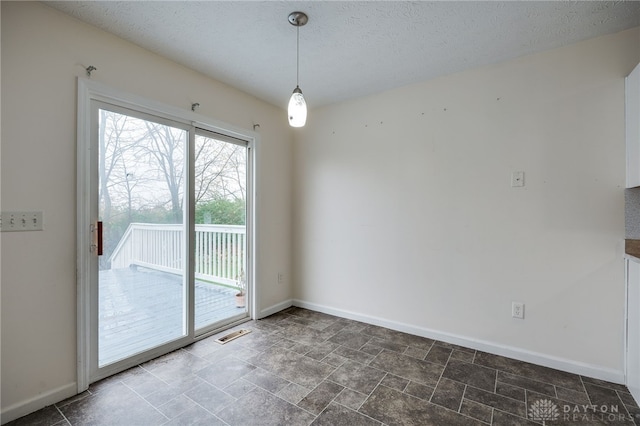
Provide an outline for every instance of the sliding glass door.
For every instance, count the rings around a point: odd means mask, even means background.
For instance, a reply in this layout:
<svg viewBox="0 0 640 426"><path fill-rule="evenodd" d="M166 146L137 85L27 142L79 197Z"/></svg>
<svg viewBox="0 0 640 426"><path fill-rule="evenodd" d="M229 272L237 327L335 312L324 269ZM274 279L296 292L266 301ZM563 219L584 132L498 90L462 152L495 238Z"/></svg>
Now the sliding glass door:
<svg viewBox="0 0 640 426"><path fill-rule="evenodd" d="M103 106L99 108L98 215L102 230L102 252L98 257L98 368L187 336L187 301L185 195L186 178L185 163L189 130L170 123L119 108Z"/></svg>
<svg viewBox="0 0 640 426"><path fill-rule="evenodd" d="M195 326L197 330L206 328L228 319L246 315L247 309L247 246L246 242L247 232L247 142L200 130L195 135L194 197L195 201L195 234L194 238L195 280Z"/></svg>
<svg viewBox="0 0 640 426"><path fill-rule="evenodd" d="M89 381L94 381L194 341L201 336L248 317L252 274L248 247L251 240L249 218L251 161L249 141L201 128L193 124L98 100L91 100L91 140L90 145L88 221L91 225L91 241L85 249L90 252L88 311Z"/></svg>

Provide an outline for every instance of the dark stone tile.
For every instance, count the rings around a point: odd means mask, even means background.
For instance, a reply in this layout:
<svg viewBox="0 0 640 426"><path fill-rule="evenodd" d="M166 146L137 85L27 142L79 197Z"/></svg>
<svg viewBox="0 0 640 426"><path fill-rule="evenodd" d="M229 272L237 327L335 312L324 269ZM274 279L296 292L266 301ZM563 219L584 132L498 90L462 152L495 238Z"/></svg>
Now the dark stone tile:
<svg viewBox="0 0 640 426"><path fill-rule="evenodd" d="M380 348L389 350L395 352L403 353L410 347L405 344L396 343L392 341L385 340L373 337L370 342L371 344Z"/></svg>
<svg viewBox="0 0 640 426"><path fill-rule="evenodd" d="M312 426L380 426L381 423L362 414L340 405L332 403L320 414L312 424Z"/></svg>
<svg viewBox="0 0 640 426"><path fill-rule="evenodd" d="M306 410L317 415L321 413L329 404L345 387L329 381L325 381L321 383L299 402L297 405Z"/></svg>
<svg viewBox="0 0 640 426"><path fill-rule="evenodd" d="M440 341L435 341L435 345L441 346L447 348L458 351L467 352L472 354L475 353L475 350L470 348L458 345Z"/></svg>
<svg viewBox="0 0 640 426"><path fill-rule="evenodd" d="M184 394L195 402L214 414L235 401L237 399L207 383L203 383L203 384L188 391Z"/></svg>
<svg viewBox="0 0 640 426"><path fill-rule="evenodd" d="M252 391L239 398L236 402L228 406L216 415L229 425L250 425L254 426L289 425L308 425L314 420L315 416L298 407L259 388L257 388Z"/></svg>
<svg viewBox="0 0 640 426"><path fill-rule="evenodd" d="M368 325L368 324L356 321L350 320L345 320L343 330L348 331L358 332L362 332Z"/></svg>
<svg viewBox="0 0 640 426"><path fill-rule="evenodd" d="M355 350L358 350L368 342L372 338L363 334L354 332L346 331L342 331L330 338L329 341L344 346L348 347Z"/></svg>
<svg viewBox="0 0 640 426"><path fill-rule="evenodd" d="M467 363L456 360L450 360L447 364L442 376L471 386L493 392L495 388L497 370L474 364Z"/></svg>
<svg viewBox="0 0 640 426"><path fill-rule="evenodd" d="M238 359L245 361L251 358L260 353L260 352L255 350L244 347L240 346L236 347L232 356Z"/></svg>
<svg viewBox="0 0 640 426"><path fill-rule="evenodd" d="M525 402L526 398L526 394L525 389L511 385L500 382L499 381L496 385L495 393L507 397Z"/></svg>
<svg viewBox="0 0 640 426"><path fill-rule="evenodd" d="M183 348L183 350L188 352L194 355L201 357L208 355L220 349L221 347L220 345L209 338L207 338L196 342Z"/></svg>
<svg viewBox="0 0 640 426"><path fill-rule="evenodd" d="M493 393L471 387L467 387L464 397L466 399L492 407L502 411L505 411L521 417L526 417L527 413L526 407L524 401L519 401Z"/></svg>
<svg viewBox="0 0 640 426"><path fill-rule="evenodd" d="M131 376L123 381L124 384L143 397L159 390L160 389L169 387L169 385L154 375L141 369L141 373Z"/></svg>
<svg viewBox="0 0 640 426"><path fill-rule="evenodd" d="M617 392L610 388L606 388L589 383L585 383L585 388L592 404L599 406L605 405L606 406L622 406L624 405Z"/></svg>
<svg viewBox="0 0 640 426"><path fill-rule="evenodd" d="M210 365L208 361L187 351L179 350L143 364L144 369L150 372L155 376L163 380L168 383L178 381L187 376L193 375L202 369ZM208 357L217 354L222 354L227 352L221 349L207 353Z"/></svg>
<svg viewBox="0 0 640 426"><path fill-rule="evenodd" d="M122 379L129 376L129 371L136 371L140 369L140 367L135 367L125 371L90 384L89 387L88 392L93 395L97 395L104 391L109 389L114 386L122 385Z"/></svg>
<svg viewBox="0 0 640 426"><path fill-rule="evenodd" d="M640 425L640 408L629 406L628 405L627 409L630 415L634 420L634 421L637 426Z"/></svg>
<svg viewBox="0 0 640 426"><path fill-rule="evenodd" d="M314 321L325 321L333 323L339 320L338 318L332 315L327 314L311 310L298 307L292 307L287 310L287 314L302 318L308 319Z"/></svg>
<svg viewBox="0 0 640 426"><path fill-rule="evenodd" d="M613 383L597 379L584 376L581 376L584 383L587 384L587 383L614 390L625 392L629 392L628 388L625 385Z"/></svg>
<svg viewBox="0 0 640 426"><path fill-rule="evenodd" d="M489 424L490 424L492 420L493 410L491 407L469 400L465 398L462 402L460 413Z"/></svg>
<svg viewBox="0 0 640 426"><path fill-rule="evenodd" d="M248 361L253 365L264 369L275 375L310 389L314 388L335 370L335 368L327 364L316 361L312 359L288 350L280 348L270 348Z"/></svg>
<svg viewBox="0 0 640 426"><path fill-rule="evenodd" d="M334 351L339 345L328 341L313 345L312 345L309 351L305 355L316 360L322 360L328 355Z"/></svg>
<svg viewBox="0 0 640 426"><path fill-rule="evenodd" d="M249 373L243 377L243 379L256 385L272 393L276 393L288 385L290 383L286 380L272 374L263 369L257 368Z"/></svg>
<svg viewBox="0 0 640 426"><path fill-rule="evenodd" d="M192 426L224 426L227 424L203 408L197 405L194 405L167 423L164 423L163 426L183 426L187 425Z"/></svg>
<svg viewBox="0 0 640 426"><path fill-rule="evenodd" d="M129 425L136 424L160 424L166 421L166 417L148 404L138 395L122 383L118 383L102 390L99 394L81 399L64 406L59 409L72 425L102 424L107 425L125 424Z"/></svg>
<svg viewBox="0 0 640 426"><path fill-rule="evenodd" d="M413 382L409 382L409 384L405 387L404 392L411 395L424 400L429 401L434 391L433 387L423 385Z"/></svg>
<svg viewBox="0 0 640 426"><path fill-rule="evenodd" d="M465 385L459 382L447 379L443 377L440 380L431 398L431 402L457 412L459 410L465 390Z"/></svg>
<svg viewBox="0 0 640 426"><path fill-rule="evenodd" d="M256 321L256 325L258 325L262 327L267 326L272 326L277 325L284 320L289 318L290 315L283 311L281 311Z"/></svg>
<svg viewBox="0 0 640 426"><path fill-rule="evenodd" d="M326 340L326 336L320 331L301 325L294 323L286 325L283 329L278 332L278 336L299 343L310 345L316 344Z"/></svg>
<svg viewBox="0 0 640 426"><path fill-rule="evenodd" d="M429 351L422 349L411 347L407 347L407 349L402 353L405 355L415 358L419 359L424 360L426 356Z"/></svg>
<svg viewBox="0 0 640 426"><path fill-rule="evenodd" d="M374 357L371 355L364 352L350 349L343 346L339 346L333 353L334 354L365 364L369 363Z"/></svg>
<svg viewBox="0 0 640 426"><path fill-rule="evenodd" d="M407 379L402 378L389 373L387 374L380 384L402 392L406 387L410 381Z"/></svg>
<svg viewBox="0 0 640 426"><path fill-rule="evenodd" d="M577 391L583 390L582 382L580 376L546 367L536 365L525 362L483 352L477 351L474 360L474 364L482 365L500 370L516 375Z"/></svg>
<svg viewBox="0 0 640 426"><path fill-rule="evenodd" d="M156 391L147 395L144 397L149 403L155 407L162 405L179 395L205 382L205 381L196 376L189 376L184 378L181 382L176 382L166 387L162 387Z"/></svg>
<svg viewBox="0 0 640 426"><path fill-rule="evenodd" d="M289 316L289 317L284 320L283 320L281 324L292 324L292 323L301 325L309 327L313 322L312 320L304 318L292 316Z"/></svg>
<svg viewBox="0 0 640 426"><path fill-rule="evenodd" d="M281 398L295 405L296 405L311 391L304 387L294 383L290 383L289 385L278 392L276 395Z"/></svg>
<svg viewBox="0 0 640 426"><path fill-rule="evenodd" d="M256 386L243 378L232 383L222 390L235 398L238 398L242 396L255 388Z"/></svg>
<svg viewBox="0 0 640 426"><path fill-rule="evenodd" d="M170 419L177 417L184 412L196 406L195 402L194 402L183 394L180 394L171 400L160 406L156 408L165 416Z"/></svg>
<svg viewBox="0 0 640 426"><path fill-rule="evenodd" d="M444 368L443 366L420 360L396 353L385 350L373 359L370 364L371 366L398 376L406 378L428 386L436 386Z"/></svg>
<svg viewBox="0 0 640 426"><path fill-rule="evenodd" d="M434 344L424 359L427 361L432 362L438 364L446 365L452 353L452 349L436 345Z"/></svg>
<svg viewBox="0 0 640 426"><path fill-rule="evenodd" d="M232 357L227 357L197 372L197 376L219 388L223 388L255 369L257 367ZM262 356L261 353L258 357Z"/></svg>
<svg viewBox="0 0 640 426"><path fill-rule="evenodd" d="M422 385L419 383L413 382L409 382L405 388L404 387L404 392L417 398L424 399L425 401L429 401L435 389L434 387Z"/></svg>
<svg viewBox="0 0 640 426"><path fill-rule="evenodd" d="M375 356L379 354L379 353L384 349L380 347L375 345L370 342L367 343L359 350L373 356Z"/></svg>
<svg viewBox="0 0 640 426"><path fill-rule="evenodd" d="M445 425L449 426L464 425L482 425L480 422L436 405L428 403L420 399L384 386L378 386L358 411L366 415L389 425L417 426L432 425Z"/></svg>
<svg viewBox="0 0 640 426"><path fill-rule="evenodd" d="M223 346L218 350L203 356L203 359L209 364L216 363L220 361L225 358L231 357L236 351L240 347L236 341L231 341Z"/></svg>
<svg viewBox="0 0 640 426"><path fill-rule="evenodd" d="M520 417L504 412L498 410L494 410L492 426L539 426L541 423L534 422L526 418ZM555 421L550 424L556 425Z"/></svg>
<svg viewBox="0 0 640 426"><path fill-rule="evenodd" d="M550 384L503 372L504 371L498 371L498 382L509 384L515 386L553 397L557 396L556 395L555 387Z"/></svg>
<svg viewBox="0 0 640 426"><path fill-rule="evenodd" d="M286 348L292 351L303 355L307 353L312 350L312 345L306 344L297 344L288 347Z"/></svg>
<svg viewBox="0 0 640 426"><path fill-rule="evenodd" d="M337 403L345 406L353 410L358 410L364 401L367 399L368 395L363 394L359 392L349 389L345 388L333 401Z"/></svg>
<svg viewBox="0 0 640 426"><path fill-rule="evenodd" d="M579 404L590 404L590 401L586 392L584 391L576 391L560 387L556 387L556 392L558 399L572 403Z"/></svg>
<svg viewBox="0 0 640 426"><path fill-rule="evenodd" d="M52 426L62 421L66 421L64 417L53 404L30 414L7 423L6 426Z"/></svg>
<svg viewBox="0 0 640 426"><path fill-rule="evenodd" d="M284 338L282 338L276 342L271 348L276 348L292 350L298 343L292 341ZM309 348L312 346L308 345L301 345Z"/></svg>
<svg viewBox="0 0 640 426"><path fill-rule="evenodd" d="M367 325L363 328L362 333L382 340L386 340L390 342L422 349L429 350L433 344L434 340L404 333L373 325Z"/></svg>
<svg viewBox="0 0 640 426"><path fill-rule="evenodd" d="M322 362L332 366L334 367L338 367L345 363L348 359L344 357L334 353L330 353L321 360Z"/></svg>
<svg viewBox="0 0 640 426"><path fill-rule="evenodd" d="M464 351L457 349L453 349L452 353L451 354L451 359L454 359L459 360L464 362L473 363L473 362L475 355L475 351L471 352Z"/></svg>
<svg viewBox="0 0 640 426"><path fill-rule="evenodd" d="M384 378L386 373L377 369L364 365L354 361L348 361L336 369L328 378L328 379L341 385L365 394L369 394L380 382Z"/></svg>
<svg viewBox="0 0 640 426"><path fill-rule="evenodd" d="M345 328L346 324L343 323L338 321L334 321L326 327L321 330L325 333L335 334L341 331Z"/></svg>
<svg viewBox="0 0 640 426"><path fill-rule="evenodd" d="M618 394L620 398L627 407L639 407L638 403L630 393L621 391L617 391Z"/></svg>

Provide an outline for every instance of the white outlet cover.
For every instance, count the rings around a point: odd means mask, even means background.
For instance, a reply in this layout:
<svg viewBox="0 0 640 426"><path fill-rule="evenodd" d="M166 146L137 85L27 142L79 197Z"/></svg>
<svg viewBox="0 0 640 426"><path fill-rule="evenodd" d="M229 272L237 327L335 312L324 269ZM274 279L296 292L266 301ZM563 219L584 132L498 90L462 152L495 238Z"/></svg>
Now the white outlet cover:
<svg viewBox="0 0 640 426"><path fill-rule="evenodd" d="M512 317L515 318L520 319L524 319L524 310L525 306L524 303L518 302L512 302Z"/></svg>

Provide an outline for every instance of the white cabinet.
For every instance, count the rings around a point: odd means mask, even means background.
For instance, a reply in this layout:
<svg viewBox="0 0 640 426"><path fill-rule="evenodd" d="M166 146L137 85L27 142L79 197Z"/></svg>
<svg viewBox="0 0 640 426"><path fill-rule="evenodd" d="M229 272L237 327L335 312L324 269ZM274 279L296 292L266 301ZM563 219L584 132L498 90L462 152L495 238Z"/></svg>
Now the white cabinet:
<svg viewBox="0 0 640 426"><path fill-rule="evenodd" d="M640 64L626 77L625 84L625 117L626 139L626 188L631 188L640 186Z"/></svg>
<svg viewBox="0 0 640 426"><path fill-rule="evenodd" d="M639 261L628 259L627 262L627 332L626 381L627 386L637 402L640 403L640 265Z"/></svg>

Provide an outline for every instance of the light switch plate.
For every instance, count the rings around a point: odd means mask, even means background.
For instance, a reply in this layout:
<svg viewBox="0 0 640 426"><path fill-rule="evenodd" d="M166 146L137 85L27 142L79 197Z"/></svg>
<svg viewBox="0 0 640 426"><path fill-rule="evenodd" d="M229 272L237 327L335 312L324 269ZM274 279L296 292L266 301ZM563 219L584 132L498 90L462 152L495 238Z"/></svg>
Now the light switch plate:
<svg viewBox="0 0 640 426"><path fill-rule="evenodd" d="M33 211L25 212L27 211L6 211L0 213L0 231L4 232L19 231L36 231L43 230L43 212Z"/></svg>

